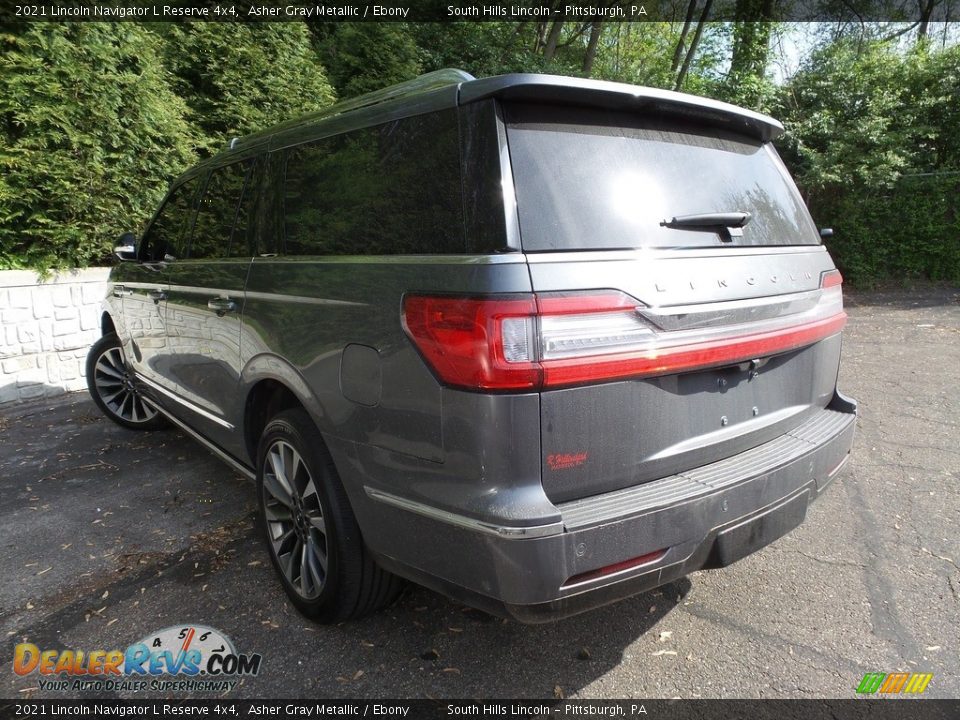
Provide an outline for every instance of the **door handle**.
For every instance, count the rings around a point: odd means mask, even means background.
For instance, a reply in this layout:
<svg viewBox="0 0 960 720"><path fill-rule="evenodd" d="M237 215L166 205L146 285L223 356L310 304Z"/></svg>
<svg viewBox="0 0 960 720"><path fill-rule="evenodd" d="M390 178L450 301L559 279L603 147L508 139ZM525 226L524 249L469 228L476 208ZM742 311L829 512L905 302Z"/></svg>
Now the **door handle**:
<svg viewBox="0 0 960 720"><path fill-rule="evenodd" d="M147 295L156 303L167 299L167 293L162 290L150 290Z"/></svg>
<svg viewBox="0 0 960 720"><path fill-rule="evenodd" d="M209 309L213 310L221 317L228 313L236 310L236 303L230 299L224 298L216 298L208 301L207 306Z"/></svg>
<svg viewBox="0 0 960 720"><path fill-rule="evenodd" d="M121 285L113 287L112 296L119 298L129 297L133 295L133 291L128 289Z"/></svg>

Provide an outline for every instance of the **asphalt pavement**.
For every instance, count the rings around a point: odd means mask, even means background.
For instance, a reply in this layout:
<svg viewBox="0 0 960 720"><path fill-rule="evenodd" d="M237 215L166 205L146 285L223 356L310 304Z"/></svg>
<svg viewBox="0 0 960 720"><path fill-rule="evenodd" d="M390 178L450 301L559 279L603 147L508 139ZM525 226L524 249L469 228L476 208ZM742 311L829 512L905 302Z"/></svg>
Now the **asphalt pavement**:
<svg viewBox="0 0 960 720"><path fill-rule="evenodd" d="M254 528L254 486L175 429L137 434L104 420L85 394L0 409L0 634L0 696L11 699L77 697L76 693L40 691L35 673L21 677L12 672L13 648L20 641L57 649L122 649L154 630L187 622L213 626L232 638L239 651L263 655L260 675L244 679L229 695L235 698L282 697L459 698L775 698L851 697L865 672L933 672L926 696L960 698L960 291L943 288L849 295L840 388L861 402L855 450L844 474L810 510L806 522L784 539L726 569L701 572L659 590L554 624L528 627L486 615L412 585L394 606L364 620L326 628L302 619L287 603Z"/></svg>

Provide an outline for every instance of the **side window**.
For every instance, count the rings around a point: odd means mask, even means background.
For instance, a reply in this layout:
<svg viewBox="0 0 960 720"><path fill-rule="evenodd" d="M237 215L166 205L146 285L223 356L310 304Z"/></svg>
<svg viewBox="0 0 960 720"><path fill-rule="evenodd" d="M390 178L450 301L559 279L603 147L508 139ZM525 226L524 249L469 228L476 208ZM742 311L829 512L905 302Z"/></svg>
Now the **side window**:
<svg viewBox="0 0 960 720"><path fill-rule="evenodd" d="M324 139L293 148L287 152L284 187L285 235L284 255L349 255L465 253L459 159L459 145L456 113L452 110L409 118Z"/></svg>
<svg viewBox="0 0 960 720"><path fill-rule="evenodd" d="M189 247L189 258L194 259L213 259L247 255L247 216L245 205L249 203L245 198L244 190L252 161L244 161L212 170L200 201Z"/></svg>
<svg viewBox="0 0 960 720"><path fill-rule="evenodd" d="M147 229L141 243L141 259L145 261L159 262L182 258L185 254L185 235L192 218L196 193L201 178L198 176L190 179L173 189Z"/></svg>
<svg viewBox="0 0 960 720"><path fill-rule="evenodd" d="M257 253L263 255L274 255L282 252L284 241L283 195L284 189L284 151L278 151L264 155L259 164L260 189L258 201L255 205L254 213L251 219L251 230L257 242Z"/></svg>

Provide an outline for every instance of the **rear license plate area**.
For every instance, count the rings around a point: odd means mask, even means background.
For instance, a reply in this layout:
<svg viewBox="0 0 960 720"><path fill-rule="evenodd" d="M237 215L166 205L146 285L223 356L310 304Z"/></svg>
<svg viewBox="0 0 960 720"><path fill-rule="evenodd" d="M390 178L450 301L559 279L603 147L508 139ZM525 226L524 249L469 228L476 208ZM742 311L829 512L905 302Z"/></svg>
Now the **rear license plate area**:
<svg viewBox="0 0 960 720"><path fill-rule="evenodd" d="M761 514L719 533L713 547L711 567L723 567L729 565L764 547L785 535L800 525L805 518L810 493L805 491L799 495Z"/></svg>

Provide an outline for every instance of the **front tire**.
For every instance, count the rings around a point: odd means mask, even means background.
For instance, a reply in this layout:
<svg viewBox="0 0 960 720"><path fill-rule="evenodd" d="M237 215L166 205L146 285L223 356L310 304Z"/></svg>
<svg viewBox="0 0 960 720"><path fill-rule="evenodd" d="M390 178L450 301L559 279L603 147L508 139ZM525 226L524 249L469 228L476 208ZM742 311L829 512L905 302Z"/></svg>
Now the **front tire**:
<svg viewBox="0 0 960 720"><path fill-rule="evenodd" d="M125 428L137 430L152 430L164 427L166 422L156 409L144 401L125 362L121 344L116 334L109 333L96 342L89 351L86 362L86 377L89 392L96 405L112 421Z"/></svg>
<svg viewBox="0 0 960 720"><path fill-rule="evenodd" d="M257 479L261 529L273 564L292 603L303 615L320 623L332 623L361 617L393 601L401 589L400 579L379 567L364 545L358 525L329 453L315 424L303 409L292 409L280 413L268 423L261 437L258 453Z"/></svg>

